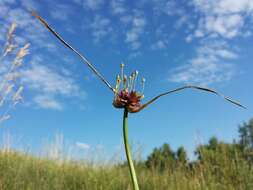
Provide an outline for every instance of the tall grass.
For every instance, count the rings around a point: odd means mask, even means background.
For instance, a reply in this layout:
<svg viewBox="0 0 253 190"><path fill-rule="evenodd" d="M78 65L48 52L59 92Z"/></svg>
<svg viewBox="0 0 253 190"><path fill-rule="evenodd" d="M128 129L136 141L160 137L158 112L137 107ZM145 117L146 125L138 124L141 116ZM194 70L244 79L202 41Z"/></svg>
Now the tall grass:
<svg viewBox="0 0 253 190"><path fill-rule="evenodd" d="M21 75L20 69L23 63L24 58L29 52L29 48L30 44L28 43L21 46L16 42L15 37L16 24L14 22L9 28L6 37L6 43L1 47L2 44L0 44L2 51L0 54L0 125L11 117L10 112L15 106L17 104L22 101L22 93L24 88L22 84L20 79Z"/></svg>
<svg viewBox="0 0 253 190"><path fill-rule="evenodd" d="M85 162L73 161L66 161L60 162L48 159L31 156L27 154L10 151L0 151L0 190L20 190L25 189L44 190L60 190L64 189L73 190L127 190L132 188L128 169L125 165L93 165ZM140 189L145 190L166 190L170 189L177 190L253 190L253 166L249 162L242 158L235 152L232 158L231 153L224 149L221 155L220 151L209 153L202 152L203 157L201 162L197 162L190 165L178 164L172 168L168 168L162 172L148 169L141 163L137 164L138 177L140 185Z"/></svg>

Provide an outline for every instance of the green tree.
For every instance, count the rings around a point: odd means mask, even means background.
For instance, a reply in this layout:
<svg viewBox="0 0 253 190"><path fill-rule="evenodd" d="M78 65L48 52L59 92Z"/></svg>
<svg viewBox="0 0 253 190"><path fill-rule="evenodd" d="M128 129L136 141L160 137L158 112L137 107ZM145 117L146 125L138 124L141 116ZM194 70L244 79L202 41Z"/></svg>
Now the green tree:
<svg viewBox="0 0 253 190"><path fill-rule="evenodd" d="M165 143L159 148L154 148L153 152L149 155L146 162L146 166L149 168L153 169L157 169L161 171L165 170L164 169L173 167L175 164L176 159L176 155L170 147L169 144Z"/></svg>
<svg viewBox="0 0 253 190"><path fill-rule="evenodd" d="M238 133L239 131L239 140L238 144L243 155L244 159L245 159L251 163L253 163L253 119L252 119L247 123L243 123L243 125L239 126Z"/></svg>
<svg viewBox="0 0 253 190"><path fill-rule="evenodd" d="M215 150L219 144L218 139L215 137L211 137L209 141L208 149Z"/></svg>
<svg viewBox="0 0 253 190"><path fill-rule="evenodd" d="M179 147L176 153L177 159L179 163L186 164L188 163L187 153L184 147L182 146L180 147Z"/></svg>
<svg viewBox="0 0 253 190"><path fill-rule="evenodd" d="M204 160L204 156L207 156L205 155L212 153L210 152L215 152L220 144L220 143L216 137L211 137L208 143L208 144L203 145L199 145L196 149L195 154L197 156L198 160Z"/></svg>
<svg viewBox="0 0 253 190"><path fill-rule="evenodd" d="M244 125L239 126L239 131L238 129L239 135L239 143L241 147L243 150L248 149L253 149L253 119L252 119L247 123L242 124Z"/></svg>

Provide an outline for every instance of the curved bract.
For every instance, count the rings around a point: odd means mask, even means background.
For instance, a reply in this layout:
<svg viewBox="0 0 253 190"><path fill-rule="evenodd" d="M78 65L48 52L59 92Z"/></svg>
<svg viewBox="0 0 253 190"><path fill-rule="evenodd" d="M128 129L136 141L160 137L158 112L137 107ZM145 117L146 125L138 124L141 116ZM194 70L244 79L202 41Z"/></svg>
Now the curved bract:
<svg viewBox="0 0 253 190"><path fill-rule="evenodd" d="M93 71L95 75L99 77L99 78L110 90L114 91L114 89L107 80L103 76L88 60L88 59L68 43L51 27L50 26L45 20L34 11L32 11L32 15L36 17L53 35L62 43L68 48L74 52L89 68Z"/></svg>
<svg viewBox="0 0 253 190"><path fill-rule="evenodd" d="M214 90L208 88L196 86L191 85L187 85L185 86L168 91L169 92L162 93L152 99L146 103L141 106L140 107L136 112L138 112L142 110L160 98L160 97L168 95L172 93L180 91L186 89L194 89L204 91L215 94L223 98L230 103L231 103L242 108L246 109L246 107L242 105L238 102L234 100L230 99L232 98L227 97L220 93Z"/></svg>

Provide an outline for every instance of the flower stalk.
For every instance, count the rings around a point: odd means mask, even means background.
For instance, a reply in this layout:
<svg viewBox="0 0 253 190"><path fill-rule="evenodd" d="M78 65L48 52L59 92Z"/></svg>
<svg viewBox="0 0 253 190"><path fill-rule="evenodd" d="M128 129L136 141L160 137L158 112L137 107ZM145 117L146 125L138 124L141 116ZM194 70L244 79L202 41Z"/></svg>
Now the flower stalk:
<svg viewBox="0 0 253 190"><path fill-rule="evenodd" d="M139 190L138 182L134 166L131 154L131 152L128 139L128 110L126 109L124 109L123 122L123 131L124 141L125 151L128 163L128 165L131 177L133 188L135 190Z"/></svg>

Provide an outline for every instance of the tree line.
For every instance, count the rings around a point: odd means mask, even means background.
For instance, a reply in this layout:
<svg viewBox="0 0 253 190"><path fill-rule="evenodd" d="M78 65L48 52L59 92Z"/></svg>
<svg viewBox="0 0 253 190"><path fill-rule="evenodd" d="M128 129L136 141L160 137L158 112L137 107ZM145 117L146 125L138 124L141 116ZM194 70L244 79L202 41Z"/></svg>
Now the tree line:
<svg viewBox="0 0 253 190"><path fill-rule="evenodd" d="M200 145L196 148L194 153L196 157L196 160L192 161L189 160L186 150L183 146L179 147L176 151L172 150L172 149L168 143L164 143L161 147L155 148L153 150L148 156L146 160L135 163L140 167L144 167L153 170L157 170L162 172L166 170L172 170L179 167L192 168L201 166L201 164L206 163L211 166L221 167L228 162L232 164L239 161L248 162L249 166L253 166L253 118L248 122L244 123L238 127L239 138L231 143L226 143L219 140L215 137L210 138L207 144Z"/></svg>

